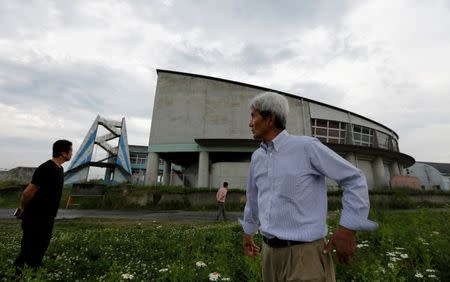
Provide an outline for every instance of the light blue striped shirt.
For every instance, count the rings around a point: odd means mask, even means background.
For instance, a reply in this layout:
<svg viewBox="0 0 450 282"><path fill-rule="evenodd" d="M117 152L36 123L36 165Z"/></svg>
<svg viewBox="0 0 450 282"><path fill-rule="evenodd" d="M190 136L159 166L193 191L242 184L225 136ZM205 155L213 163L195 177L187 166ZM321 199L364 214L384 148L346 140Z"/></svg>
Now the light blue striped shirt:
<svg viewBox="0 0 450 282"><path fill-rule="evenodd" d="M253 236L259 229L262 234L270 238L275 237L286 240L305 241L313 241L324 237L327 233L326 217L327 213L327 188L325 184L325 176L334 180L344 189L342 201L343 207L340 220L340 225L353 230L369 231L377 229L378 225L374 222L367 219L369 211L369 203L367 182L362 172L323 144L316 138L305 136L299 136L289 135L285 129L268 145L264 143L253 153L249 169L247 189L247 200L244 213L244 219L240 221L245 233Z"/></svg>

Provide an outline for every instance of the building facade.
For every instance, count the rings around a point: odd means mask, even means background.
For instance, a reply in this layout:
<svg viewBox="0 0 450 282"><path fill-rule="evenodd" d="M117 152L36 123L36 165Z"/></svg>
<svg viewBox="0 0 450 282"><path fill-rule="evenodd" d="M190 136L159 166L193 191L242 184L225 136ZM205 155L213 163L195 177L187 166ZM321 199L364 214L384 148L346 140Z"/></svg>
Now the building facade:
<svg viewBox="0 0 450 282"><path fill-rule="evenodd" d="M145 181L148 185L158 185L158 163L163 160L162 184L170 184L172 164L180 165L182 171L177 175L183 179L183 184L194 187L218 187L224 181L230 182L230 187L245 189L250 158L260 142L253 139L248 125L250 116L249 101L259 93L269 91L284 95L288 100L290 108L287 124L289 134L314 136L364 172L370 188L388 188L391 176L405 174L404 168L415 163L414 158L399 151L398 136L394 131L384 125L357 114L329 105L287 93L243 83L212 77L157 69L158 78L157 82L149 143L147 169ZM338 185L329 179L327 183L331 188Z"/></svg>
<svg viewBox="0 0 450 282"><path fill-rule="evenodd" d="M130 159L131 169L131 182L134 183L139 184L143 184L145 181L146 166L147 164L148 146L130 145L129 146Z"/></svg>
<svg viewBox="0 0 450 282"><path fill-rule="evenodd" d="M446 163L424 162L416 162L414 165L406 169L407 175L414 176L420 180L422 189L427 190L441 190L450 191L450 164Z"/></svg>

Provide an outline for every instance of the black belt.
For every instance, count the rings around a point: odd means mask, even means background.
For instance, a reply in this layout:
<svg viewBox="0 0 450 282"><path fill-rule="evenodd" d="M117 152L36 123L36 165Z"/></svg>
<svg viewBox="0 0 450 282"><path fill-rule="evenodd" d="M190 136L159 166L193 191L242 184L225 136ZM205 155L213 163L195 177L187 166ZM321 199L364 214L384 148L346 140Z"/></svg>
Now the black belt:
<svg viewBox="0 0 450 282"><path fill-rule="evenodd" d="M273 248L278 248L285 247L302 244L307 243L309 242L298 241L284 240L283 240L276 237L272 238L268 238L264 236L263 237L263 241L268 245Z"/></svg>

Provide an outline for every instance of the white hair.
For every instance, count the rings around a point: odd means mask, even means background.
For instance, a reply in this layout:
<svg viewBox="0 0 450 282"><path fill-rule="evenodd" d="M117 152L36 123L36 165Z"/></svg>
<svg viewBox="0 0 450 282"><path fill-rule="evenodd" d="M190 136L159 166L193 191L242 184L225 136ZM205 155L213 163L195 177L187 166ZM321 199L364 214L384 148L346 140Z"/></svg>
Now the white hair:
<svg viewBox="0 0 450 282"><path fill-rule="evenodd" d="M289 105L287 99L282 95L272 92L265 92L256 96L251 100L249 105L252 110L256 110L260 112L263 116L272 113L275 115L277 121L278 127L282 127L284 130L286 126L287 116L289 112Z"/></svg>

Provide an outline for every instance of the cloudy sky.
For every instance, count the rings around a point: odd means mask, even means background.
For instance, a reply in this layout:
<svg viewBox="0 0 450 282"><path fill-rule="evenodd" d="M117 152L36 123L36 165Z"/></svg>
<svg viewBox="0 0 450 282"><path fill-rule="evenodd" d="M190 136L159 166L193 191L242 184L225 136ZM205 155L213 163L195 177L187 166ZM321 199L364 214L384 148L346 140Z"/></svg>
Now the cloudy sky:
<svg viewBox="0 0 450 282"><path fill-rule="evenodd" d="M284 91L340 107L368 117L388 126L399 134L400 150L420 161L450 162L450 1L444 1L241 1L237 0L223 1L173 1L169 0L149 1L26 1L6 0L0 2L0 168L12 168L18 166L35 166L49 158L51 143L58 138L72 139L76 150L97 114L114 119L126 118L129 144L147 145L158 68L220 77Z"/></svg>

